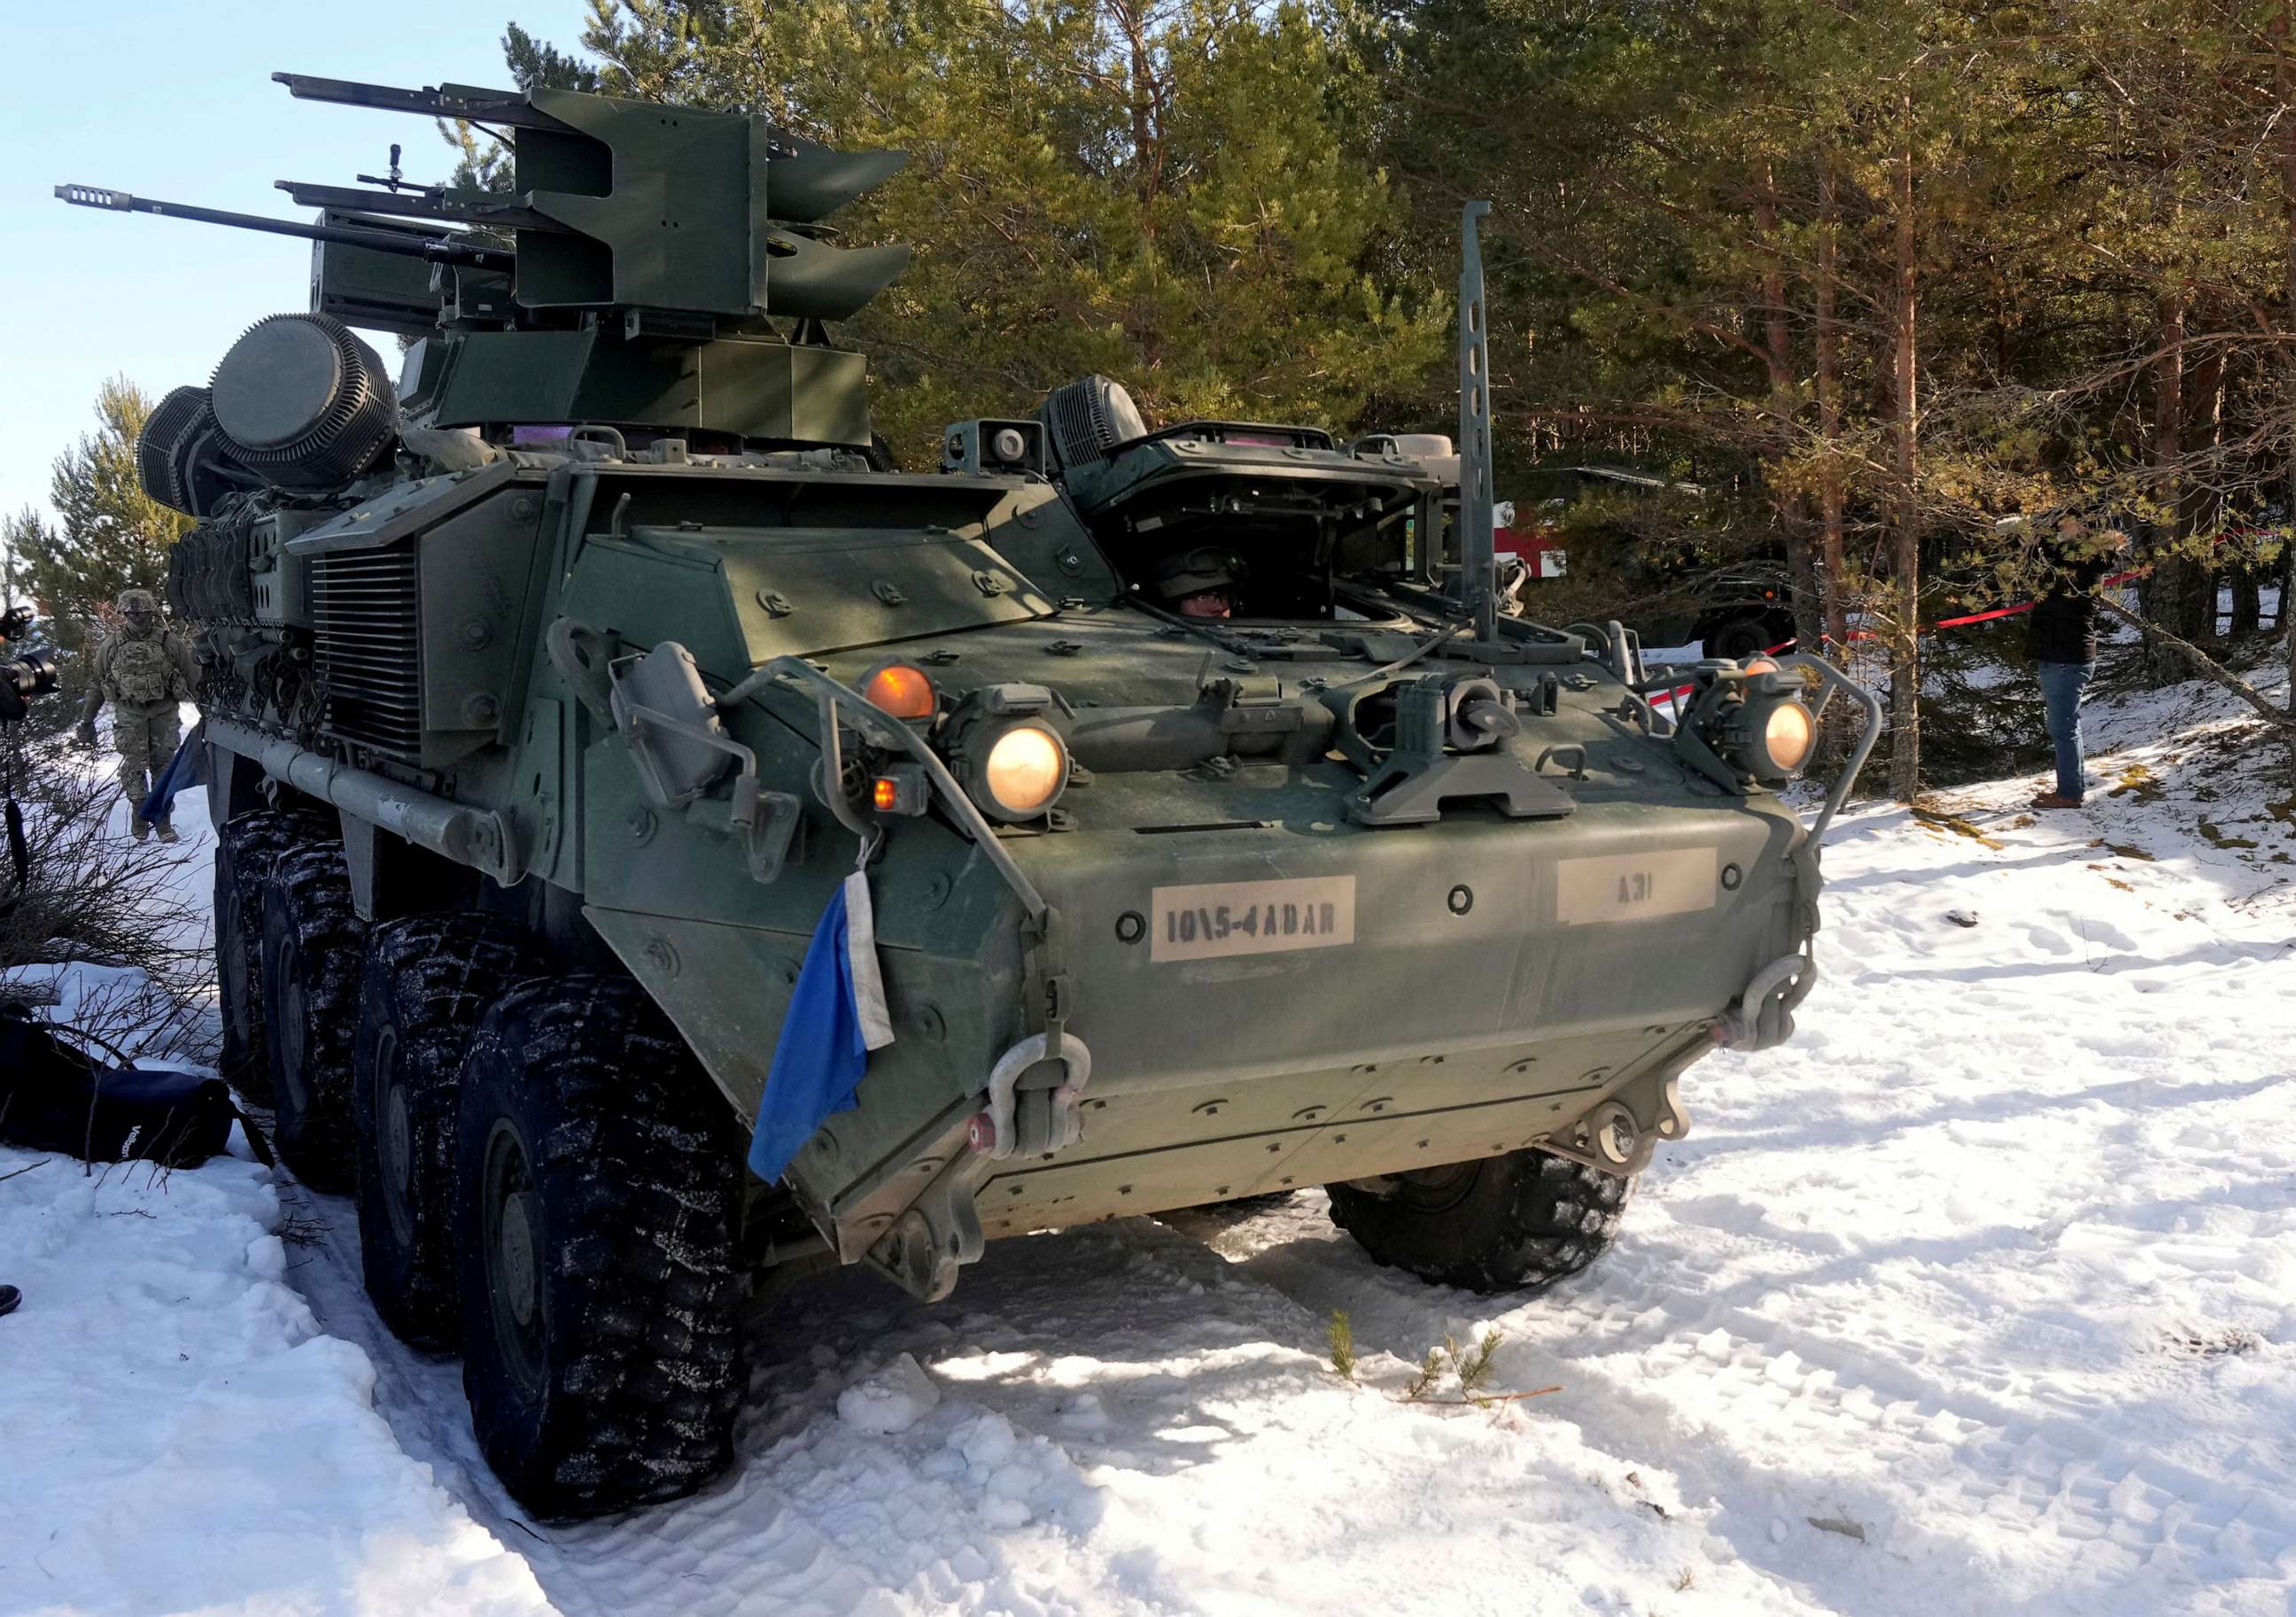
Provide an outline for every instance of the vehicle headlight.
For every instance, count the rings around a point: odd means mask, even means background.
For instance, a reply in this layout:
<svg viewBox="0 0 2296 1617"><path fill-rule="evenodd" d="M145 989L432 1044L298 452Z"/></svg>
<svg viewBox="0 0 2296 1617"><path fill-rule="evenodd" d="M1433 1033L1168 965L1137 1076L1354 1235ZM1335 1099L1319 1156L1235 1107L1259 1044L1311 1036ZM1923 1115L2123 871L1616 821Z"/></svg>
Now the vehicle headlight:
<svg viewBox="0 0 2296 1617"><path fill-rule="evenodd" d="M1742 698L1726 709L1720 734L1720 750L1731 765L1767 785L1778 785L1795 778L1810 759L1815 741L1815 716L1802 700L1800 682L1779 672L1760 675L1748 682Z"/></svg>
<svg viewBox="0 0 2296 1617"><path fill-rule="evenodd" d="M1774 788L1797 779L1814 756L1817 712L1805 698L1809 689L1802 669L1759 658L1742 667L1724 661L1701 664L1694 698L1675 733L1676 749L1691 769L1726 790L1744 791L1750 780Z"/></svg>
<svg viewBox="0 0 2296 1617"><path fill-rule="evenodd" d="M1816 736L1810 711L1799 700L1790 697L1771 709L1763 724L1762 742L1768 762L1778 774L1792 774L1800 771L1808 761Z"/></svg>
<svg viewBox="0 0 2296 1617"><path fill-rule="evenodd" d="M977 807L990 819L1010 823L1038 819L1054 808L1074 773L1058 715L1067 711L1047 688L1024 683L1002 683L977 689L956 705L936 739L952 772Z"/></svg>
<svg viewBox="0 0 2296 1617"><path fill-rule="evenodd" d="M1053 731L1036 724L1021 724L1004 730L990 745L980 771L983 796L993 800L993 809L1011 818L1027 818L1044 813L1059 796L1069 777L1069 760L1065 747Z"/></svg>

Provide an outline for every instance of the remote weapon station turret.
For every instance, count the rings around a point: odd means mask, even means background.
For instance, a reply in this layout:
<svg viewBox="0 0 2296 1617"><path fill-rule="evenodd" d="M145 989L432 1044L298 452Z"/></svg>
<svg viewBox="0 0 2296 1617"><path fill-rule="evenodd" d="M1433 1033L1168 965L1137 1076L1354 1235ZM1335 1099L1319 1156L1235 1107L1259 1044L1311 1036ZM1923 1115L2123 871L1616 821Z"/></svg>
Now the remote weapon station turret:
<svg viewBox="0 0 2296 1617"><path fill-rule="evenodd" d="M822 221L899 167L898 154L829 151L754 118L549 90L405 90L281 75L295 96L474 122L512 145L507 192L426 186L283 184L316 222L251 218L68 185L66 201L296 234L314 241L310 311L269 316L153 412L137 453L148 492L201 521L172 556L170 604L197 632L217 859L216 932L229 1066L268 1090L285 1158L315 1185L356 1188L368 1289L395 1330L461 1352L487 1458L529 1507L570 1515L677 1495L725 1464L742 1387L743 1299L817 1267L861 1262L937 1300L989 1238L1311 1185L1375 1260L1478 1290L1538 1286L1583 1269L1608 1242L1636 1174L1688 1127L1677 1081L1708 1049L1775 1042L1815 978L1818 840L1851 772L1805 825L1775 793L1800 774L1826 699L1874 706L1816 660L1718 662L1655 678L1617 625L1552 630L1496 609L1480 274L1471 207L1463 282L1459 470L1421 439L1348 446L1316 427L1194 421L1150 429L1121 387L1095 377L1054 391L1036 418L953 423L932 471L896 471L870 433L862 359L829 334L900 274L902 249L838 247ZM410 339L397 381L357 328Z"/></svg>

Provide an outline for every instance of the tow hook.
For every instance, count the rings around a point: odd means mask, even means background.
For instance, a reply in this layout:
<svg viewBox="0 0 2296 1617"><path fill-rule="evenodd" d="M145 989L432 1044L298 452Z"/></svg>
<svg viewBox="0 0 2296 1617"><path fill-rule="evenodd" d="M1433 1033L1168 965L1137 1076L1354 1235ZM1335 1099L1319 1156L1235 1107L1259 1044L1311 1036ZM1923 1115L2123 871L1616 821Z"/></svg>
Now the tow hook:
<svg viewBox="0 0 2296 1617"><path fill-rule="evenodd" d="M1072 1032L1062 1034L1057 1056L1052 1055L1048 1035L1040 1033L1021 1040L996 1062L990 1077L988 1104L968 1125L967 1140L972 1152L996 1159L1057 1149L1081 1139L1082 1127L1078 1107L1091 1074L1092 1058L1086 1044ZM1029 1094L1046 1093L1048 1102L1043 1108L1020 1106L1019 1081L1029 1069L1049 1059L1058 1059L1065 1067L1065 1078L1047 1090L1031 1090ZM1021 1122L1025 1115L1031 1125L1027 1131L1045 1136L1022 1144Z"/></svg>
<svg viewBox="0 0 2296 1617"><path fill-rule="evenodd" d="M1806 952L1781 957L1758 971L1750 980L1736 1004L1711 1026L1715 1042L1726 1048L1750 1053L1769 1049L1791 1038L1793 1029L1792 1011L1809 993L1818 976L1814 958Z"/></svg>
<svg viewBox="0 0 2296 1617"><path fill-rule="evenodd" d="M1563 1146L1565 1154L1611 1173L1631 1177L1644 1171L1660 1143L1678 1141L1688 1133L1689 1119L1679 1099L1677 1077L1669 1076L1647 1099L1654 1100L1656 1115L1647 1127L1624 1101L1617 1097L1602 1102L1572 1125L1565 1139L1547 1141L1550 1147Z"/></svg>

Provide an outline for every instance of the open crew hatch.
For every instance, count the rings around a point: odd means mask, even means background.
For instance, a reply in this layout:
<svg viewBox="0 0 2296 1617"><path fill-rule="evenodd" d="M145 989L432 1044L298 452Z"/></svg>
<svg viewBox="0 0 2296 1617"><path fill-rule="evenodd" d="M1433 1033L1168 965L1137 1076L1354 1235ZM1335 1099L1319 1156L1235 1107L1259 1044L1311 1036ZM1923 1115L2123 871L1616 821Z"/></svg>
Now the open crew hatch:
<svg viewBox="0 0 2296 1617"><path fill-rule="evenodd" d="M1318 428L1250 422L1192 421L1079 450L1072 432L1062 432L1062 391L1046 404L1071 501L1133 599L1185 617L1313 621L1358 616L1343 606L1343 582L1350 577L1404 581L1429 576L1413 549L1420 519L1440 510L1440 486L1423 467L1402 458L1361 459ZM1117 386L1097 377L1086 382L1111 396L1103 416L1136 427L1140 420Z"/></svg>

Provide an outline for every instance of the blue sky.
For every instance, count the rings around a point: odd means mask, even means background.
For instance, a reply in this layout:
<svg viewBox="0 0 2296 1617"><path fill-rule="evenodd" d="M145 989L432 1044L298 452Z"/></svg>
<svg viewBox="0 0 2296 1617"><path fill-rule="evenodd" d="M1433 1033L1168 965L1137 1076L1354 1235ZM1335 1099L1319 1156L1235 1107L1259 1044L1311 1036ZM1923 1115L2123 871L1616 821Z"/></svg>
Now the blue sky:
<svg viewBox="0 0 2296 1617"><path fill-rule="evenodd" d="M291 217L305 216L271 183L283 177L351 184L355 173L381 174L392 140L402 143L409 178L442 178L448 153L427 120L294 100L268 76L281 69L412 87L449 81L504 86L498 37L511 17L545 39L570 45L578 32L581 0L512 0L513 10L441 0L390 0L389 4L116 0L86 13L60 3L12 7L6 28L14 67L0 108L0 512L45 503L51 461L92 424L94 395L105 376L123 372L155 398L178 384L204 382L230 341L262 314L307 306L308 245L283 238L67 206L50 194L63 181L100 185L169 200Z"/></svg>

